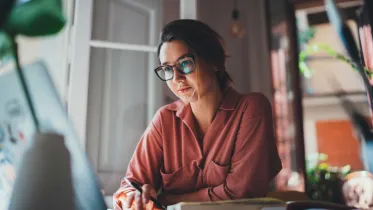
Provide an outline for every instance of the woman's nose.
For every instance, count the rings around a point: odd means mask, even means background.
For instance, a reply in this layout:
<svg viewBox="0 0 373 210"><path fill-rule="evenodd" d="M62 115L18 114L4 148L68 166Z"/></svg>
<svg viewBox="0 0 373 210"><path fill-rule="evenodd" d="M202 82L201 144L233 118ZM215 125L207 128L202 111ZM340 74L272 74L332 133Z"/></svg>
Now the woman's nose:
<svg viewBox="0 0 373 210"><path fill-rule="evenodd" d="M185 80L185 75L184 75L177 70L175 66L173 69L174 74L173 78L173 82L178 83L181 81Z"/></svg>

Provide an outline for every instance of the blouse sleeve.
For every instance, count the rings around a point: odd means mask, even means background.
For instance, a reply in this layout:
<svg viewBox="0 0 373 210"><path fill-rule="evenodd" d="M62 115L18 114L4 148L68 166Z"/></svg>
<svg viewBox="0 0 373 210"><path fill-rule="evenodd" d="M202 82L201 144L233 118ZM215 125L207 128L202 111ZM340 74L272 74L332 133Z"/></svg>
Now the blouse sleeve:
<svg viewBox="0 0 373 210"><path fill-rule="evenodd" d="M278 154L274 132L271 104L265 96L261 94L257 94L247 99L236 141L231 163L230 171L224 183L214 187L202 189L199 193L203 200L223 200L247 198L260 197L265 197L268 191L270 182L279 172L283 168Z"/></svg>
<svg viewBox="0 0 373 210"><path fill-rule="evenodd" d="M162 142L160 126L161 120L159 110L151 122L142 136L138 144L130 161L125 177L131 181L137 183L141 185L148 184L152 185L155 189L157 191L161 186L160 168L162 163L163 155ZM126 197L127 193L136 190L128 185L122 179L120 187L114 195L114 206L121 198Z"/></svg>

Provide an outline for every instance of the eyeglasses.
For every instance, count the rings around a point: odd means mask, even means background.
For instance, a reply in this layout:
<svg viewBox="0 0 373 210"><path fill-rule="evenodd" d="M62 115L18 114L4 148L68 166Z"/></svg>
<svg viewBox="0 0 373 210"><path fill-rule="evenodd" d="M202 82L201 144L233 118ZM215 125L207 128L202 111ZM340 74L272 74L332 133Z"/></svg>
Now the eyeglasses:
<svg viewBox="0 0 373 210"><path fill-rule="evenodd" d="M188 54L179 58L175 64L173 65L163 65L158 67L154 70L156 74L161 80L166 81L173 79L174 75L174 71L173 70L175 67L177 71L185 75L190 73L194 71L196 67L195 60L195 56L192 54Z"/></svg>

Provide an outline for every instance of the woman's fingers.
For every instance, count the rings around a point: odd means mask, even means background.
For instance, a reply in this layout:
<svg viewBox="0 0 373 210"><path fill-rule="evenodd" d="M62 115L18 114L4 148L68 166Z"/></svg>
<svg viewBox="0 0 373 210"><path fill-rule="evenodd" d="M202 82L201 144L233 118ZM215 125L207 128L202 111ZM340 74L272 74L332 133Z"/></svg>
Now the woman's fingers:
<svg viewBox="0 0 373 210"><path fill-rule="evenodd" d="M141 210L145 209L143 207L143 203L142 196L141 192L137 191L136 191L135 195L136 205L136 210Z"/></svg>
<svg viewBox="0 0 373 210"><path fill-rule="evenodd" d="M152 210L153 202L150 202L150 196L155 196L155 191L150 184L146 184L142 186L142 194L140 191L136 190L132 192L125 194L127 196L122 196L118 197L118 199L116 203L117 205L115 206L118 206L124 209L130 209L143 210L147 208Z"/></svg>
<svg viewBox="0 0 373 210"><path fill-rule="evenodd" d="M142 186L143 193L142 195L143 203L146 204L148 203L151 195L151 189L152 189L150 185L148 184L146 184Z"/></svg>
<svg viewBox="0 0 373 210"><path fill-rule="evenodd" d="M114 210L122 210L130 208L133 201L133 192L131 196L131 193L126 194L125 192L118 192L114 194L113 200L113 204ZM132 195L132 200L131 198Z"/></svg>
<svg viewBox="0 0 373 210"><path fill-rule="evenodd" d="M127 194L127 198L125 202L124 201L124 206L125 208L129 208L131 207L134 200L135 192L131 192Z"/></svg>
<svg viewBox="0 0 373 210"><path fill-rule="evenodd" d="M114 210L125 210L126 209L124 205L123 207L123 202L119 200L118 199L115 203L114 201L114 206L113 204Z"/></svg>

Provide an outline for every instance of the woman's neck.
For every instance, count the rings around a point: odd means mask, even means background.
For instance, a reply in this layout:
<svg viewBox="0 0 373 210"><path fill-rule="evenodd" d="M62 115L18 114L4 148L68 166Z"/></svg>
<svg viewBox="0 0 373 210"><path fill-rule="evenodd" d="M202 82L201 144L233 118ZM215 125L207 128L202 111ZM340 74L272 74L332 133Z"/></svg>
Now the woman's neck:
<svg viewBox="0 0 373 210"><path fill-rule="evenodd" d="M193 114L200 126L203 127L209 126L212 122L220 106L221 100L222 102L223 95L222 91L218 90L220 91L212 91L205 94L198 100L190 103Z"/></svg>

